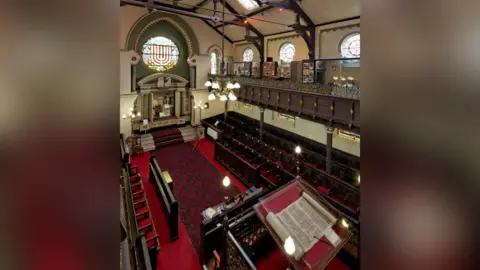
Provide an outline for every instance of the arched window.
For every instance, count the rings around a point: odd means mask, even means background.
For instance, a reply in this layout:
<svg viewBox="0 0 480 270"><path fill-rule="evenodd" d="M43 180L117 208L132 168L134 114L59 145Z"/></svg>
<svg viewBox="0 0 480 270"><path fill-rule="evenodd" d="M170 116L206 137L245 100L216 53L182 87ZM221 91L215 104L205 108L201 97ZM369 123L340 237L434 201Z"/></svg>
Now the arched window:
<svg viewBox="0 0 480 270"><path fill-rule="evenodd" d="M280 50L279 57L282 64L285 63L290 63L294 60L295 54L295 48L293 44L288 42L286 43L284 43L280 48Z"/></svg>
<svg viewBox="0 0 480 270"><path fill-rule="evenodd" d="M360 33L351 33L344 37L341 42L340 47L341 58L360 58ZM360 65L360 61L358 60L344 60L343 62L342 60L343 66L352 67L359 67Z"/></svg>
<svg viewBox="0 0 480 270"><path fill-rule="evenodd" d="M142 57L145 64L152 69L159 71L166 71L171 69L177 65L179 58L179 51L176 45L173 41L169 39L164 37L159 36L151 38L143 45L142 52Z"/></svg>
<svg viewBox="0 0 480 270"><path fill-rule="evenodd" d="M250 48L246 48L243 53L243 62L252 62L253 60L253 50Z"/></svg>
<svg viewBox="0 0 480 270"><path fill-rule="evenodd" d="M212 52L211 55L211 74L217 74L217 64L218 58L216 52Z"/></svg>

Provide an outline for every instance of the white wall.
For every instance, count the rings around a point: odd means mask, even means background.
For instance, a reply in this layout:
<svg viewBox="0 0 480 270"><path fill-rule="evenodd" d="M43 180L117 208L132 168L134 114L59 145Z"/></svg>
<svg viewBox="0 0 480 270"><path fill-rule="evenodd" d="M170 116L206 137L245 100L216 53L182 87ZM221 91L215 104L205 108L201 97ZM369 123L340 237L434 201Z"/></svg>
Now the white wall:
<svg viewBox="0 0 480 270"><path fill-rule="evenodd" d="M275 126L299 135L319 142L326 145L326 127L321 124L296 117L295 122L278 118L278 113L272 111L267 109L264 116L265 123ZM333 138L333 147L356 156L360 156L360 142L350 140L338 136L334 131ZM256 106L252 106L252 110L247 109L241 102L235 102L230 108L231 110L258 120L260 119L260 109Z"/></svg>
<svg viewBox="0 0 480 270"><path fill-rule="evenodd" d="M317 44L316 54L316 58L336 58L341 57L340 53L339 48L340 43L344 37L350 33L356 32L360 32L360 26L355 25L360 23L360 19L340 23L334 24L318 27L316 30Z"/></svg>
<svg viewBox="0 0 480 270"><path fill-rule="evenodd" d="M221 36L207 25L200 19L183 16L180 16L193 30L199 43L199 54L208 55L208 49L213 45L221 46L222 41ZM128 34L135 22L149 12L144 8L125 5L120 8L120 14L119 45L120 49L125 49L125 45ZM225 56L233 56L233 45L226 41L225 44Z"/></svg>

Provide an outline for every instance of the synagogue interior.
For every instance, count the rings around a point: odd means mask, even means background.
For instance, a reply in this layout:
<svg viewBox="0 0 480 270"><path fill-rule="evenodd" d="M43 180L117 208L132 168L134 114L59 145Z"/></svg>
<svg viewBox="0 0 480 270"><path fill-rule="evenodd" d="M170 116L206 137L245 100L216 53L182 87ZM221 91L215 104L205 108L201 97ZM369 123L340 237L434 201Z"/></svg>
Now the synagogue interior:
<svg viewBox="0 0 480 270"><path fill-rule="evenodd" d="M305 269L347 270L359 268L360 200L360 1L345 0L120 0L120 137L120 269L133 270L262 269L266 270Z"/></svg>

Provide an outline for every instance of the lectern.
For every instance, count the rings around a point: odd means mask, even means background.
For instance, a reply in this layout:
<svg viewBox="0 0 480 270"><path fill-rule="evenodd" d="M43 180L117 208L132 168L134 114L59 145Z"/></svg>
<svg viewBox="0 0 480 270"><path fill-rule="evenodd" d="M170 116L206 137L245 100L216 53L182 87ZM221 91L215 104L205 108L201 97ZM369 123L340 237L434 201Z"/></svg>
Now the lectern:
<svg viewBox="0 0 480 270"><path fill-rule="evenodd" d="M296 269L324 269L348 240L352 236L352 232L348 228L348 223L343 219L337 216L335 210L329 203L316 193L314 189L300 177L298 177L288 184L264 197L253 207L259 218L269 231L276 243L284 252L291 264ZM287 237L292 237L295 244L295 252L292 256L285 253L284 246L284 242Z"/></svg>

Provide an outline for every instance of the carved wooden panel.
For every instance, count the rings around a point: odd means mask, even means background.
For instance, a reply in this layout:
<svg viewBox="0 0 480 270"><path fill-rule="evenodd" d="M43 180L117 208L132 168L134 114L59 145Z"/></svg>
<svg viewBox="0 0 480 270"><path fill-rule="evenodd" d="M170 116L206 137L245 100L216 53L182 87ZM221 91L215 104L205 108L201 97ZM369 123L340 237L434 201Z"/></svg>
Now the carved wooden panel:
<svg viewBox="0 0 480 270"><path fill-rule="evenodd" d="M317 111L317 116L329 120L327 119L331 119L332 113L331 108L332 104L332 100L328 97L324 96L319 96L317 99L318 108Z"/></svg>
<svg viewBox="0 0 480 270"><path fill-rule="evenodd" d="M351 120L350 122L351 117L350 110L352 106L352 100L342 99L338 99L336 100L335 101L335 113L333 117L334 121L340 123L346 124L350 124Z"/></svg>
<svg viewBox="0 0 480 270"><path fill-rule="evenodd" d="M290 96L290 110L292 110L294 112L300 113L302 110L302 103L303 103L301 94L292 92Z"/></svg>
<svg viewBox="0 0 480 270"><path fill-rule="evenodd" d="M288 110L290 109L290 92L288 91L281 91L283 92L278 92L279 101L278 103L278 107L283 109Z"/></svg>
<svg viewBox="0 0 480 270"><path fill-rule="evenodd" d="M260 99L261 97L260 102L264 104L269 104L270 98L271 100L270 92L268 88L261 88L261 94L262 92Z"/></svg>
<svg viewBox="0 0 480 270"><path fill-rule="evenodd" d="M303 104L302 113L307 115L312 116L316 115L316 105L319 105L317 104L316 103L316 97L314 96L308 95L304 95L303 98Z"/></svg>

